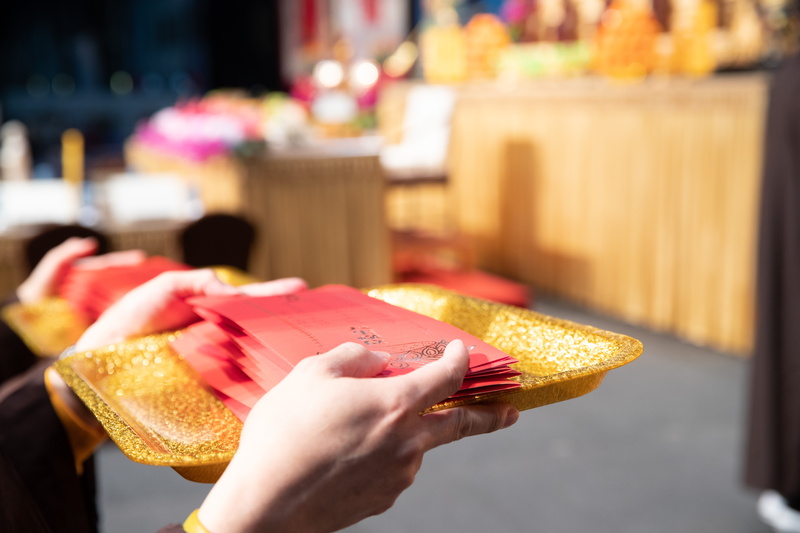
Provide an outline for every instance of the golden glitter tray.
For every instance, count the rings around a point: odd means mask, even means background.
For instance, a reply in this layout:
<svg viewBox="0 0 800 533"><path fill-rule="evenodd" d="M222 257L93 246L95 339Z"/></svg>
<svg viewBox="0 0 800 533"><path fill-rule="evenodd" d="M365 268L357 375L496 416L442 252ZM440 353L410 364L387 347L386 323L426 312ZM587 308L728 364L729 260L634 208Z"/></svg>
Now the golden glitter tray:
<svg viewBox="0 0 800 533"><path fill-rule="evenodd" d="M241 423L216 397L207 385L169 346L170 334L164 334L71 356L56 363L58 371L95 414L123 452L135 461L153 465L171 466L189 480L212 483L218 478L237 448ZM455 325L519 359L521 387L510 392L491 393L466 400L444 402L433 409L441 409L467 403L505 401L525 410L581 396L598 387L606 373L635 359L644 349L637 339L558 319L527 310L471 298L431 286L415 285L390 285L368 290L369 295Z"/></svg>
<svg viewBox="0 0 800 533"><path fill-rule="evenodd" d="M32 304L15 303L7 305L0 310L3 319L23 340L33 353L41 357L56 357L67 348L73 346L88 326L88 322L75 314L65 300L59 297L51 297ZM241 285L258 281L246 273L233 267L221 266L212 268L221 280L232 285Z"/></svg>
<svg viewBox="0 0 800 533"><path fill-rule="evenodd" d="M50 297L32 304L13 303L2 308L2 318L19 336L33 353L41 357L56 357L67 348L75 343L88 326L87 322L74 314L66 300L58 297Z"/></svg>

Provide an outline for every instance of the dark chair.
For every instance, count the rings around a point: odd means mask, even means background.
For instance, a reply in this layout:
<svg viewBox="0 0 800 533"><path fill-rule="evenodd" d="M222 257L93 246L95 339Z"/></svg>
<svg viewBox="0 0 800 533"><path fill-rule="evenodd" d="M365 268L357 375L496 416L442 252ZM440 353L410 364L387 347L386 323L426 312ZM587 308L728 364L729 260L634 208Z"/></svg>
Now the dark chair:
<svg viewBox="0 0 800 533"><path fill-rule="evenodd" d="M221 266L231 266L246 272L248 269L251 250L255 239L255 226L242 216L227 214L208 214L191 223L183 229L179 236L183 262L194 267Z"/></svg>
<svg viewBox="0 0 800 533"><path fill-rule="evenodd" d="M108 252L110 248L108 237L103 233L94 229L79 225L60 225L55 224L43 226L38 233L27 241L24 246L26 264L29 274L48 251L63 242L72 237L92 237L96 239L98 243L98 247L97 254L103 254Z"/></svg>

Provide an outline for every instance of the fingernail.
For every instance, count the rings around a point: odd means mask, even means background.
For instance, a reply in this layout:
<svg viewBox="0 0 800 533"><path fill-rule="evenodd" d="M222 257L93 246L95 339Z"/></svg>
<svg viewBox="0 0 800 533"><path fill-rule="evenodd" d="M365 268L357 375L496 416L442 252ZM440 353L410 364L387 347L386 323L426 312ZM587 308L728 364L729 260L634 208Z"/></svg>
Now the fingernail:
<svg viewBox="0 0 800 533"><path fill-rule="evenodd" d="M390 354L388 352L380 351L373 351L373 353L377 355L382 358L382 359L387 360L390 358Z"/></svg>
<svg viewBox="0 0 800 533"><path fill-rule="evenodd" d="M508 409L502 428L504 429L511 426L517 422L519 418L519 412L516 408L512 407Z"/></svg>

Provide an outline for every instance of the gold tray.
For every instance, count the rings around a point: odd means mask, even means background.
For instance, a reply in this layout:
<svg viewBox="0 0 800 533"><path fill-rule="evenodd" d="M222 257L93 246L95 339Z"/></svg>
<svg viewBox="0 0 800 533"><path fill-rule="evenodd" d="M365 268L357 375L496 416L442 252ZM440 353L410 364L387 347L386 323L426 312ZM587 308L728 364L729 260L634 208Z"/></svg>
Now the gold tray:
<svg viewBox="0 0 800 533"><path fill-rule="evenodd" d="M32 304L13 303L2 308L2 318L23 341L32 352L40 357L55 357L62 353L65 349L75 344L89 324L74 313L66 300L58 297L50 297Z"/></svg>
<svg viewBox="0 0 800 533"><path fill-rule="evenodd" d="M56 368L98 418L117 445L132 460L152 465L171 466L187 479L202 482L215 482L237 449L241 423L216 397L198 374L169 347L169 339L180 332L147 337L143 339L71 356L56 363ZM431 409L435 410L478 402L510 402L521 411L581 396L595 389L608 371L630 362L641 354L643 347L637 339L536 313L532 311L471 298L431 286L415 285L390 285L367 290L369 295L455 325L519 359L521 388L508 392L489 393L465 400L443 402Z"/></svg>
<svg viewBox="0 0 800 533"><path fill-rule="evenodd" d="M88 326L88 322L75 314L65 300L59 297L51 297L32 304L15 303L7 305L0 310L3 320L14 330L33 353L40 357L56 357L69 347L74 345ZM212 268L221 280L232 285L241 285L258 281L246 273L233 267L219 266Z"/></svg>

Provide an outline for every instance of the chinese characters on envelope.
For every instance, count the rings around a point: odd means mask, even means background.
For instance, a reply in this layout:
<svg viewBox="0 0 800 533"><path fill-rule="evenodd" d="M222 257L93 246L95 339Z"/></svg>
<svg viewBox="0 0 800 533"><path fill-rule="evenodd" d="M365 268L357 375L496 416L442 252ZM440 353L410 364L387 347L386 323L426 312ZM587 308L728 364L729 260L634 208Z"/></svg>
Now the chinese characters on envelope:
<svg viewBox="0 0 800 533"><path fill-rule="evenodd" d="M258 399L275 385L303 358L323 353L345 342L357 342L374 351L389 352L390 361L382 376L388 378L409 372L440 357L450 340L461 339L470 351L470 370L455 398L518 387L518 383L510 379L520 374L509 366L515 359L456 327L370 297L355 289L343 286L331 285L290 295L263 297L237 296L192 298L189 302L204 320L186 329L172 345L205 379L227 406L243 420Z"/></svg>

